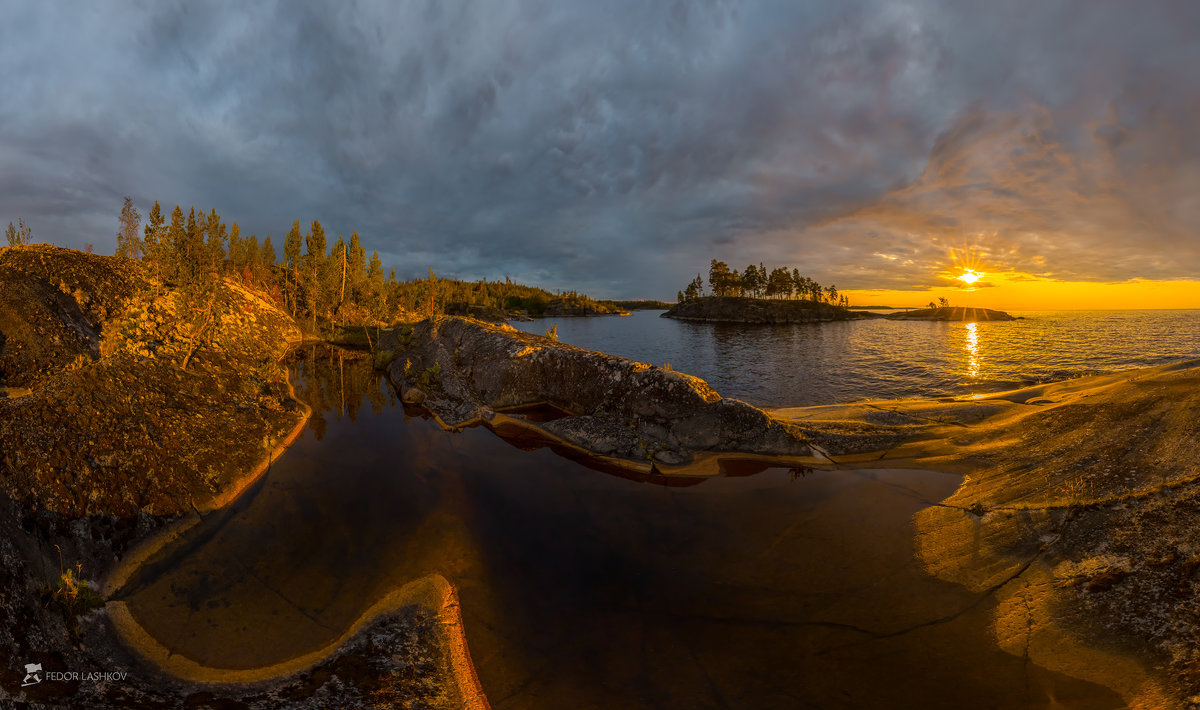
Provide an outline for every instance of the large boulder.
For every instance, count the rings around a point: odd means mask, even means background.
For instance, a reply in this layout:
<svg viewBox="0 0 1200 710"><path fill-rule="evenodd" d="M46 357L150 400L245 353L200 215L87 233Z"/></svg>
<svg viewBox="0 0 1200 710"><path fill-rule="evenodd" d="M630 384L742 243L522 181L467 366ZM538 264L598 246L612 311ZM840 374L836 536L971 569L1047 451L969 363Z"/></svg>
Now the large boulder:
<svg viewBox="0 0 1200 710"><path fill-rule="evenodd" d="M566 345L552 339L468 319L442 316L422 322L409 331L394 331L380 345L395 354L386 371L406 402L421 404L450 429L488 421L498 412L519 410L534 405L548 405L563 416L527 424L594 454L635 461L683 465L698 451L798 456L813 455L811 447L797 429L744 402L722 398L703 380L675 371Z"/></svg>

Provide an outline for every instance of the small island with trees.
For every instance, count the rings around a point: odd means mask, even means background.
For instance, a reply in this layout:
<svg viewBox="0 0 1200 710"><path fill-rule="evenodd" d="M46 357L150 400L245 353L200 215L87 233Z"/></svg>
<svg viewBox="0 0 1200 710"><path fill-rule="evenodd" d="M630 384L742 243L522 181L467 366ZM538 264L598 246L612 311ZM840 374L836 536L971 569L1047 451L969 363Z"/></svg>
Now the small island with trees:
<svg viewBox="0 0 1200 710"><path fill-rule="evenodd" d="M678 303L664 313L662 317L689 321L775 324L821 322L870 318L875 315L850 310L848 298L833 285L826 287L796 270L781 266L769 270L763 265L750 264L743 271L731 270L725 262L712 259L708 279L709 289L706 295L703 278L699 274L677 295Z"/></svg>
<svg viewBox="0 0 1200 710"><path fill-rule="evenodd" d="M910 310L889 314L885 317L892 320L916 320L966 322L989 321L1012 321L1017 319L1013 316L1002 311L983 308L963 307L951 307L947 298L938 298L938 303L930 302L926 309Z"/></svg>
<svg viewBox="0 0 1200 710"><path fill-rule="evenodd" d="M707 294L704 280L700 274L677 293L678 303L667 310L662 317L688 321L757 324L782 324L874 319L948 321L1005 321L1016 319L1005 312L979 308L951 307L945 296L930 304L927 309L910 310L884 315L850 305L849 298L834 285L824 286L794 268L778 267L769 270L762 264L750 264L743 271L731 270L725 262L714 259L710 263Z"/></svg>

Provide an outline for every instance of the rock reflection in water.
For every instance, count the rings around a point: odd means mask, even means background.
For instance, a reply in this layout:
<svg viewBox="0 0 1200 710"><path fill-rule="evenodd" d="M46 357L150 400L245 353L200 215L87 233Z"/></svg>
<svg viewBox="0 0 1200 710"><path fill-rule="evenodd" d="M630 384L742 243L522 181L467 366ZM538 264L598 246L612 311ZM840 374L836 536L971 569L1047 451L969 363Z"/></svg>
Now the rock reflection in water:
<svg viewBox="0 0 1200 710"><path fill-rule="evenodd" d="M676 487L594 471L525 439L508 443L482 428L452 434L404 411L366 361L308 347L298 358L298 392L317 408L311 428L246 497L204 523L131 582L125 592L132 613L152 635L182 655L218 668L248 668L277 662L323 646L387 590L430 572L440 572L458 586L471 653L494 708L577 708L1018 707L1047 705L1050 698L1072 707L1119 708L1120 701L1105 689L1046 671L997 649L990 632L990 601L923 574L913 556L910 516L954 490L958 477L926 471L801 471L726 461L723 476Z"/></svg>

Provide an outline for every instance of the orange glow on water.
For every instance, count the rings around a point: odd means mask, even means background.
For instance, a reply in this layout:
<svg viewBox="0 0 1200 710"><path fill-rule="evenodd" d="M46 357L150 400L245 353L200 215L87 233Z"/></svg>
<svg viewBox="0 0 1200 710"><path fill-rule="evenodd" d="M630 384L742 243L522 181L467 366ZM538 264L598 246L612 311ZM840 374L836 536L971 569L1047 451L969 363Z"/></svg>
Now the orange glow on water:
<svg viewBox="0 0 1200 710"><path fill-rule="evenodd" d="M1156 281L1137 279L1117 283L1066 281L1015 272L990 272L985 280L965 282L956 277L941 276L948 285L910 289L843 290L853 305L885 305L903 308L922 308L941 297L948 298L952 306L987 308L1012 311L1029 310L1115 310L1138 309L1200 309L1200 281L1186 280Z"/></svg>

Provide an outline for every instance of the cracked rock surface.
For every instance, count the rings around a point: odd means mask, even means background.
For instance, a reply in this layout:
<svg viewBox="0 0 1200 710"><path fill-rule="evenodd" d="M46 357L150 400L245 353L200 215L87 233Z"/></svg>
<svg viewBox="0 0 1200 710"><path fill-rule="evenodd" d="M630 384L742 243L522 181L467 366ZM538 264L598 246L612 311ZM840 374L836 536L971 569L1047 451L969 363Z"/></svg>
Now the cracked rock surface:
<svg viewBox="0 0 1200 710"><path fill-rule="evenodd" d="M498 412L536 405L549 405L562 414L553 421L530 423L543 431L591 453L642 463L684 464L698 451L810 457L815 451L798 428L775 419L762 410L736 400L724 399L698 377L563 344L547 338L464 318L438 317L421 322L407 335L397 331L385 337L380 347L393 355L386 372L406 402L420 403L451 429L489 420Z"/></svg>

